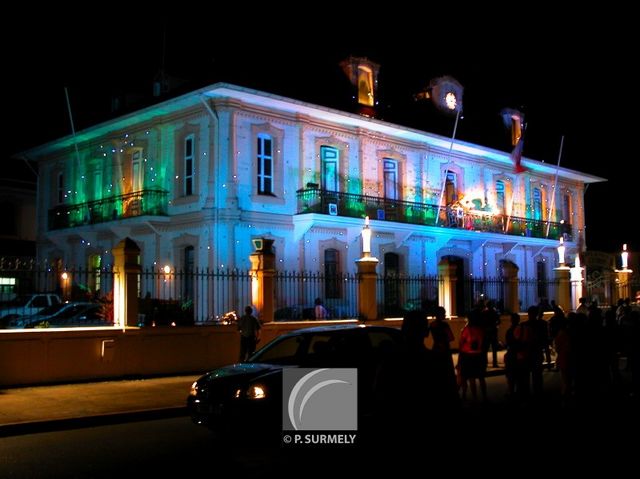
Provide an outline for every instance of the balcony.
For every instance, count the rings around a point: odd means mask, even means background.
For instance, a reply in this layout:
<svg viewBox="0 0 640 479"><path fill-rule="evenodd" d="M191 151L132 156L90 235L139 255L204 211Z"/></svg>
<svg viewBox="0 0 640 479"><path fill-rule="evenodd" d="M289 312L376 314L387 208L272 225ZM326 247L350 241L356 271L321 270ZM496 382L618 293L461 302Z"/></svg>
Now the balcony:
<svg viewBox="0 0 640 479"><path fill-rule="evenodd" d="M485 211L459 208L455 209L430 204L393 200L371 196L314 189L302 189L297 192L298 207L297 214L314 213L359 218L366 216L379 220L447 228L453 228L529 237L556 239L563 235L566 241L572 240L571 225L566 223L549 222L549 235L546 234L548 222L511 216L510 217Z"/></svg>
<svg viewBox="0 0 640 479"><path fill-rule="evenodd" d="M160 189L146 189L123 195L110 197L89 202L70 205L60 205L49 210L48 227L52 230L102 223L146 215L166 216L168 207L168 192Z"/></svg>

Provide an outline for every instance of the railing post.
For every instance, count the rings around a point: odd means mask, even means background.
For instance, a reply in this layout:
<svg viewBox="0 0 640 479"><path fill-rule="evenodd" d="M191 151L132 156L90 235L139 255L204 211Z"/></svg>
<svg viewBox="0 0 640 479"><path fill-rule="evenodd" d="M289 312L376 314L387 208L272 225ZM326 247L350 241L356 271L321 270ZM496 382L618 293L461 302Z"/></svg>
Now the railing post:
<svg viewBox="0 0 640 479"><path fill-rule="evenodd" d="M556 303L566 312L572 311L570 280L570 268L566 266L560 266L554 269L555 275L558 284L557 291Z"/></svg>
<svg viewBox="0 0 640 479"><path fill-rule="evenodd" d="M616 286L617 300L622 299L632 298L631 283L631 275L633 271L629 269L624 269L622 270L615 270L616 276Z"/></svg>
<svg viewBox="0 0 640 479"><path fill-rule="evenodd" d="M456 282L457 280L456 265L445 260L441 260L438 265L438 273L440 278L439 285L439 302L441 306L445 308L449 316L457 316L456 299Z"/></svg>
<svg viewBox="0 0 640 479"><path fill-rule="evenodd" d="M355 261L357 269L358 289L358 307L359 319L364 321L377 320L377 275L376 268L379 262L377 258L369 257L363 257Z"/></svg>
<svg viewBox="0 0 640 479"><path fill-rule="evenodd" d="M274 319L274 287L275 265L275 255L272 248L274 240L262 238L252 240L256 251L250 255L251 267L252 292L251 296L253 306L257 308L260 322L272 322Z"/></svg>
<svg viewBox="0 0 640 479"><path fill-rule="evenodd" d="M138 323L138 277L141 272L141 267L139 263L140 249L134 241L127 237L121 241L113 248L112 252L114 259L114 326L118 326L124 328L126 326L136 326Z"/></svg>
<svg viewBox="0 0 640 479"><path fill-rule="evenodd" d="M519 283L518 274L519 268L512 261L501 261L501 268L502 278L504 282L504 307L506 311L518 313L520 311L519 296Z"/></svg>

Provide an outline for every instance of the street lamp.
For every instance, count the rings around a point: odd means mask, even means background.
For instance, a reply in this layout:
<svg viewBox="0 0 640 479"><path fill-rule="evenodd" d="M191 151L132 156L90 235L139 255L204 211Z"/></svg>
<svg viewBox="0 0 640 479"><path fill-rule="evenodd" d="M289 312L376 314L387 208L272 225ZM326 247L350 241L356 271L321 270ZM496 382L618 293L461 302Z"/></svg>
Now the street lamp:
<svg viewBox="0 0 640 479"><path fill-rule="evenodd" d="M565 262L565 251L566 249L564 245L564 241L562 236L559 238L560 242L557 248L559 261L560 266L564 266Z"/></svg>
<svg viewBox="0 0 640 479"><path fill-rule="evenodd" d="M362 231L362 247L363 257L369 257L371 254L371 236L372 232L369 226L369 216L365 216L365 224Z"/></svg>
<svg viewBox="0 0 640 479"><path fill-rule="evenodd" d="M627 270L628 268L628 258L629 254L627 251L627 244L623 244L623 250L621 254L622 266L622 270Z"/></svg>

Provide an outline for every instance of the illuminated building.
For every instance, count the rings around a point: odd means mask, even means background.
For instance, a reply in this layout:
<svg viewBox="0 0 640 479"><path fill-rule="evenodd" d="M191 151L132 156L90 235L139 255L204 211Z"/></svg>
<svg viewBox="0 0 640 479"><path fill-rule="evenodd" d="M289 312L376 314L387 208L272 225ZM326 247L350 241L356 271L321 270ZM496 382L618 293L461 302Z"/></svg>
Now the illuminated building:
<svg viewBox="0 0 640 479"><path fill-rule="evenodd" d="M441 262L455 263L458 277L499 277L503 261L515 263L522 278L552 279L552 270L557 264L556 246L562 234L568 253L575 252L584 234L584 185L603 179L524 158L525 173L515 174L509 153L451 139L372 118L377 68L345 66L359 85L362 114L349 113L228 84L216 84L109 121L77 133L78 158L72 136L29 150L29 158L38 158L41 180L38 193L38 253L41 261L62 258L65 263L92 268L111 264L110 250L124 237L132 237L141 249L142 267L249 269L253 238L273 238L278 270L353 272L361 251L363 217L370 216L371 255L379 258L378 275L437 274Z"/></svg>

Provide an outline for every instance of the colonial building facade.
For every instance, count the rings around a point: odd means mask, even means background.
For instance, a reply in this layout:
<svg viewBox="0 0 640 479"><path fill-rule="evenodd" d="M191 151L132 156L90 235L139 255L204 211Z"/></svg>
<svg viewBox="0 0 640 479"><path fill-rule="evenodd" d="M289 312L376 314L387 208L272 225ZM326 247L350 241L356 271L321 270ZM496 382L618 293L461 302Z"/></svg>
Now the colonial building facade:
<svg viewBox="0 0 640 479"><path fill-rule="evenodd" d="M584 242L584 186L603 179L524 158L525 173L514 173L510 154L373 119L370 115L349 113L228 84L216 84L107 122L26 152L40 163L37 209L39 262L96 269L112 265L111 249L125 237L133 238L141 249L141 266L190 271L197 269L248 270L253 238L274 239L277 270L355 273L355 262L362 254L362 228L367 215L372 229L371 254L379 259L378 274L385 277L437 275L442 264L454 265L457 277L500 277L504 264L516 265L520 278L550 279L558 263L556 247L562 236L570 258Z"/></svg>

